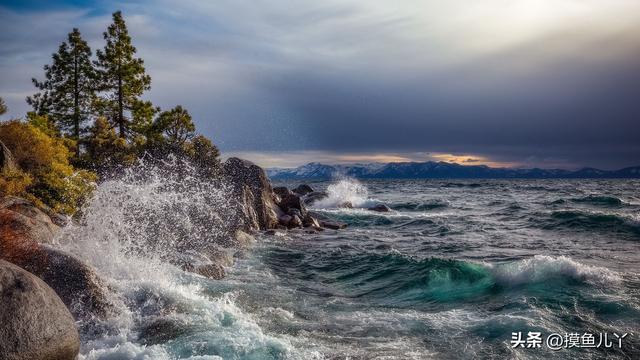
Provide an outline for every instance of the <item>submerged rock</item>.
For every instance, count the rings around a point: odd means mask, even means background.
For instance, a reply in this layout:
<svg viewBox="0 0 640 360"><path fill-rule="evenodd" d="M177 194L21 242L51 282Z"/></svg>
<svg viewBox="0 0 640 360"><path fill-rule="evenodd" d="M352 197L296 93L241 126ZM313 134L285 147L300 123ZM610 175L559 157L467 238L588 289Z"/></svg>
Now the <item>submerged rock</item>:
<svg viewBox="0 0 640 360"><path fill-rule="evenodd" d="M313 188L306 184L302 184L297 187L291 190L294 192L298 194L303 196L308 194L314 192Z"/></svg>
<svg viewBox="0 0 640 360"><path fill-rule="evenodd" d="M13 360L71 360L76 358L79 350L79 337L73 317L55 292L41 280L23 269L4 260L0 260L0 294L1 298L0 321L0 359Z"/></svg>
<svg viewBox="0 0 640 360"><path fill-rule="evenodd" d="M309 214L318 221L320 227L325 228L336 230L346 228L348 224L338 221L334 220L317 212L310 211Z"/></svg>
<svg viewBox="0 0 640 360"><path fill-rule="evenodd" d="M215 263L211 263L207 264L195 264L197 265L189 264L184 266L183 270L201 275L210 279L219 280L224 278L226 274L225 270L223 266Z"/></svg>
<svg viewBox="0 0 640 360"><path fill-rule="evenodd" d="M392 210L386 205L384 204L379 204L369 208L367 209L373 211L378 212L388 212Z"/></svg>

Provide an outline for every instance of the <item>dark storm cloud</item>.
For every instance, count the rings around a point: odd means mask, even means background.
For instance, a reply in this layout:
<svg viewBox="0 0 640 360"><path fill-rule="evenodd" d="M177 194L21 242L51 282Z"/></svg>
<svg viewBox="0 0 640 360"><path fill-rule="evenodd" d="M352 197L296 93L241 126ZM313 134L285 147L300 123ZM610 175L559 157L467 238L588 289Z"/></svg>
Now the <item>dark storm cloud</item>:
<svg viewBox="0 0 640 360"><path fill-rule="evenodd" d="M483 156L496 161L537 166L596 166L608 168L640 164L640 125L640 38L640 3L622 0L604 4L594 0L564 0L562 9L552 0L521 0L502 7L500 1L488 0L479 5L459 0L444 2L409 1L401 3L356 0L313 2L265 1L172 2L159 0L120 3L139 51L153 79L152 91L146 96L165 109L180 103L192 111L199 129L228 151L290 151L300 158L302 150L320 156L321 152L396 154L427 152ZM110 6L105 4L49 3L45 5L0 7L0 95L7 99L13 116L27 111L23 98L33 91L29 78L41 74L41 68L71 28L78 25L94 48L101 46L101 32L109 21ZM20 24L32 24L26 31Z"/></svg>

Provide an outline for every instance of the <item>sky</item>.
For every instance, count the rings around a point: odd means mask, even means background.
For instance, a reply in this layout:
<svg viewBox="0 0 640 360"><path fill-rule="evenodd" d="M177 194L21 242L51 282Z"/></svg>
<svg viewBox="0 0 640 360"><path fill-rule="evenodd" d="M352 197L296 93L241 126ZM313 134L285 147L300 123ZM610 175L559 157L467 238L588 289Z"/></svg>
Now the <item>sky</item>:
<svg viewBox="0 0 640 360"><path fill-rule="evenodd" d="M322 1L268 0L169 1L153 0L123 2L91 1L0 1L0 93L11 110L3 119L23 116L30 109L23 99L35 91L30 78L43 76L42 67L73 27L78 27L94 50L103 46L102 35L114 10L122 10L133 40L152 80L152 89L143 96L165 109L181 104L193 115L198 131L211 138L227 156L242 156L265 166L291 167L313 161L335 163L418 161L442 161L512 167L577 168L588 166L611 169L640 164L640 0L524 0L440 1L326 0Z"/></svg>

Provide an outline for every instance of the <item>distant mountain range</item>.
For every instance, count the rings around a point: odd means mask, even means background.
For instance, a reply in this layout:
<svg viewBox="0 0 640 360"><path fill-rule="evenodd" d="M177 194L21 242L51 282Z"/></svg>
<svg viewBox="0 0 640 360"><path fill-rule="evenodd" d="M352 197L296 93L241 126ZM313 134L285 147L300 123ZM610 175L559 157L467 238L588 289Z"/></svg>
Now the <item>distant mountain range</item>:
<svg viewBox="0 0 640 360"><path fill-rule="evenodd" d="M426 179L449 178L502 178L522 178L535 179L558 178L640 178L640 166L632 167L611 171L592 168L584 168L579 170L545 169L536 168L528 169L502 168L493 168L483 165L462 165L445 162L431 162L374 163L345 165L328 165L314 162L295 168L275 168L267 169L268 174L272 180L309 179L329 179L339 177L348 177L364 179Z"/></svg>

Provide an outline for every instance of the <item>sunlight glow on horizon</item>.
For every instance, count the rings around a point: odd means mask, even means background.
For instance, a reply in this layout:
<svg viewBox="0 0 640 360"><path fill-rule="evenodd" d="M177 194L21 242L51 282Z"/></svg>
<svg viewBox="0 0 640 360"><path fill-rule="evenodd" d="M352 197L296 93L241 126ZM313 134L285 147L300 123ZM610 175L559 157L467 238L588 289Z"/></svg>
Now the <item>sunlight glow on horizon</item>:
<svg viewBox="0 0 640 360"><path fill-rule="evenodd" d="M429 161L455 163L461 165L484 165L496 168L506 167L511 168L521 166L519 163L498 161L485 156L466 154L455 155L449 153L427 152L395 153L337 153L325 151L286 151L282 152L260 151L239 151L235 152L222 152L222 158L237 157L249 160L265 168L294 168L312 162L334 165L338 164L387 163L416 162L425 162Z"/></svg>

